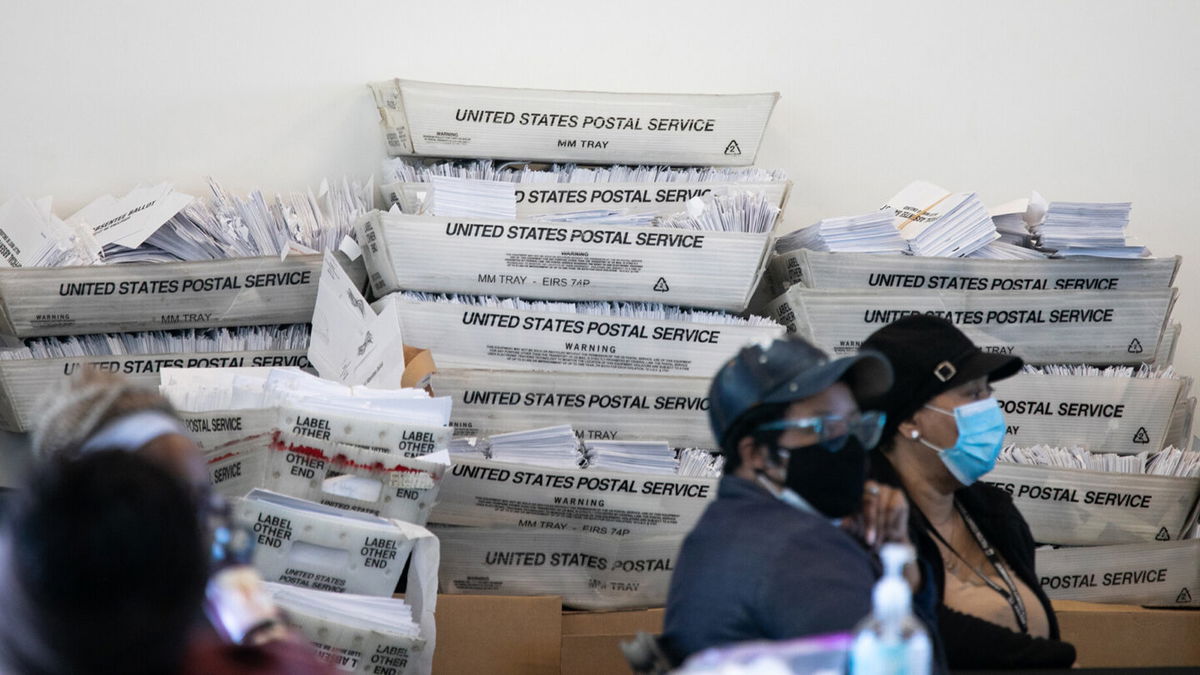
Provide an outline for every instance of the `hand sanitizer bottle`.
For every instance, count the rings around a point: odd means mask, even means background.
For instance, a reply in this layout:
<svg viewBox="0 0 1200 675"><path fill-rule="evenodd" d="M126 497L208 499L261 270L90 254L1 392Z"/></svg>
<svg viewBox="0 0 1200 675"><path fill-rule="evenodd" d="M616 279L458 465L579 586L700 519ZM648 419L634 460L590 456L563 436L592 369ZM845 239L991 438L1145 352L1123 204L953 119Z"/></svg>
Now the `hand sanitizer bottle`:
<svg viewBox="0 0 1200 675"><path fill-rule="evenodd" d="M903 566L915 557L911 546L899 544L885 544L880 552L885 572L873 589L873 611L860 625L851 649L849 671L853 675L927 675L931 669L932 649L929 637L924 627L911 613L912 592L903 575Z"/></svg>

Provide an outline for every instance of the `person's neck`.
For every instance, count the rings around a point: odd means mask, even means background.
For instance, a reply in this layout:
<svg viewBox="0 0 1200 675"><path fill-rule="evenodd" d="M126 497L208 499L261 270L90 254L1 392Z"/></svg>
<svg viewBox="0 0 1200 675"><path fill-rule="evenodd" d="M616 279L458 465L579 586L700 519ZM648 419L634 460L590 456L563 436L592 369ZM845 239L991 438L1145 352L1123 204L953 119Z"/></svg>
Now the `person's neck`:
<svg viewBox="0 0 1200 675"><path fill-rule="evenodd" d="M903 458L904 454L910 453L911 449L895 448L890 459L910 499L932 525L939 528L950 522L954 515L954 493L959 486L953 479L947 480L945 475L933 475L925 463L914 457Z"/></svg>

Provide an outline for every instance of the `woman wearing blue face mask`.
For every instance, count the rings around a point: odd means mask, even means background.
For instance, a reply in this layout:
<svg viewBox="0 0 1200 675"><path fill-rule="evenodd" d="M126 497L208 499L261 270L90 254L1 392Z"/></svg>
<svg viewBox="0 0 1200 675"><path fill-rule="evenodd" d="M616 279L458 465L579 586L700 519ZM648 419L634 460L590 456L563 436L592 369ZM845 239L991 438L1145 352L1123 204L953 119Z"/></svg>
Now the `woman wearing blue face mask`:
<svg viewBox="0 0 1200 675"><path fill-rule="evenodd" d="M867 405L887 413L883 439L870 458L872 479L904 489L910 503L910 535L921 559L929 563L940 598L938 621L950 669L1066 667L1074 663L1075 649L1060 639L1054 612L1039 583L1034 566L1035 544L1028 527L1006 492L978 480L994 467L1006 434L1004 415L992 395L990 383L1017 374L1023 363L1020 357L985 353L949 322L937 317L914 315L894 322L872 334L861 347L884 354L893 366L895 380L891 391Z"/></svg>

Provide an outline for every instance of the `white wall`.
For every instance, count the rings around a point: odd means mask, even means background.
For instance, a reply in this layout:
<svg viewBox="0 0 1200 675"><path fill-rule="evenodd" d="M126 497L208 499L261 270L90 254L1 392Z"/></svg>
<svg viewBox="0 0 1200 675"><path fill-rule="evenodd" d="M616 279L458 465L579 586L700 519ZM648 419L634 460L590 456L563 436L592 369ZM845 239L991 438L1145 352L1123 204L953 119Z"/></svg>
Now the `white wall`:
<svg viewBox="0 0 1200 675"><path fill-rule="evenodd" d="M384 146L365 81L396 76L448 82L557 88L692 92L781 91L759 164L785 167L796 182L787 226L873 209L911 179L924 178L956 190L976 190L992 205L1039 190L1053 200L1134 201L1133 230L1157 253L1185 255L1176 316L1186 324L1177 362L1185 374L1200 375L1197 281L1200 277L1196 213L1200 140L1200 2L1099 0L978 2L923 0L889 2L541 0L453 1L145 1L4 3L0 35L0 196L53 194L63 216L101 193L126 191L137 182L171 180L181 189L201 195L205 176L214 176L230 189L290 189L316 184L322 177L377 172Z"/></svg>

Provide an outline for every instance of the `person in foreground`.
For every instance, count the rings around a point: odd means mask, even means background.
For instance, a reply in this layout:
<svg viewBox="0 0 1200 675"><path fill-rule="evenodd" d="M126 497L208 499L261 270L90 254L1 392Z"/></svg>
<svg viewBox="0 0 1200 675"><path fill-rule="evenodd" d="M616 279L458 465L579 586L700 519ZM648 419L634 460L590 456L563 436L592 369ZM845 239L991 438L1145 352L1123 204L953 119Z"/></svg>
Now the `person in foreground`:
<svg viewBox="0 0 1200 675"><path fill-rule="evenodd" d="M871 590L881 571L875 551L885 542L908 543L907 505L899 491L866 482L866 451L877 442L884 418L876 412L860 412L857 401L882 394L891 384L890 368L880 356L866 353L830 361L821 351L801 339L792 336L744 348L717 373L710 389L710 421L727 463L716 497L683 543L669 589L662 646L678 662L703 649L754 640L779 640L851 630L871 611ZM920 589L914 603L916 614L926 622L939 654L933 621L935 597L914 566L905 571L911 585Z"/></svg>
<svg viewBox="0 0 1200 675"><path fill-rule="evenodd" d="M217 530L235 528L226 502L210 490L202 453L168 403L155 391L101 371L86 371L49 392L32 439L39 460L32 481L15 499L10 519L0 524L0 597L12 598L0 623L0 672L43 673L290 673L298 675L333 672L302 637L286 628L256 573L243 561L230 559L230 553L248 554L248 549L218 545Z"/></svg>
<svg viewBox="0 0 1200 675"><path fill-rule="evenodd" d="M18 493L0 529L0 594L6 606L0 621L0 671L16 673L168 673L182 670L188 636L198 618L207 576L203 529L188 487L161 465L131 453L108 450L71 462L49 462L35 469L30 484Z"/></svg>
<svg viewBox="0 0 1200 675"><path fill-rule="evenodd" d="M1075 647L1060 640L1056 617L1035 573L1035 544L1028 526L1006 492L978 480L994 467L1006 433L1004 415L991 393L990 383L1013 375L1023 366L1020 357L985 353L949 322L933 316L913 315L897 321L873 333L862 346L885 355L892 365L896 381L888 393L869 402L888 414L882 442L871 456L871 478L903 489L910 502L910 532L920 558L929 564L940 599L937 618L950 669L995 668L1068 667L1075 661Z"/></svg>

